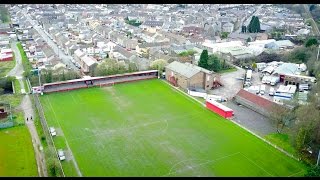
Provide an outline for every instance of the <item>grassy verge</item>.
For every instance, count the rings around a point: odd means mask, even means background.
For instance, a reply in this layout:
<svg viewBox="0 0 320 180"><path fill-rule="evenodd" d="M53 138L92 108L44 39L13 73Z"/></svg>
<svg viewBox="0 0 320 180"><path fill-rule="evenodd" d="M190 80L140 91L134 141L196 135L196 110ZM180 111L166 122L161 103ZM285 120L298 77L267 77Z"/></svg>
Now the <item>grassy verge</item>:
<svg viewBox="0 0 320 180"><path fill-rule="evenodd" d="M224 73L228 73L237 71L237 68L232 68L230 69L222 70L217 73L222 73L220 74Z"/></svg>
<svg viewBox="0 0 320 180"><path fill-rule="evenodd" d="M0 176L38 176L36 162L31 139L30 134L26 126L17 126L8 129L4 129L0 130L0 163L1 161L0 170Z"/></svg>
<svg viewBox="0 0 320 180"><path fill-rule="evenodd" d="M295 155L293 156L297 156L297 153L293 146L290 144L290 140L288 135L286 134L273 133L266 136L265 135L265 139L278 146L289 153Z"/></svg>
<svg viewBox="0 0 320 180"><path fill-rule="evenodd" d="M14 86L15 94L17 95L21 94L21 87L18 79L15 79L14 82Z"/></svg>
<svg viewBox="0 0 320 180"><path fill-rule="evenodd" d="M29 72L32 70L32 66L24 50L23 51L23 47L20 42L19 44L18 42L17 46L20 52L23 66L25 72L31 73Z"/></svg>
<svg viewBox="0 0 320 180"><path fill-rule="evenodd" d="M204 98L200 97L193 97L195 98L201 102L204 103L206 103L206 100Z"/></svg>
<svg viewBox="0 0 320 180"><path fill-rule="evenodd" d="M21 103L23 96L24 95L18 94L5 94L0 96L1 101L4 102L10 103L13 117L15 126L16 125L20 125L24 124L24 114L22 109L17 107L21 104ZM1 158L0 161L1 163Z"/></svg>
<svg viewBox="0 0 320 180"><path fill-rule="evenodd" d="M11 69L13 69L15 66L16 60L15 62L15 57L13 54L13 60L11 61L0 62L0 77L3 77L7 75Z"/></svg>
<svg viewBox="0 0 320 180"><path fill-rule="evenodd" d="M57 170L53 172L52 169L52 163L55 162L57 163L57 158L56 154L52 150L48 144L44 130L41 123L38 109L36 107L34 98L31 98L33 108L35 109L35 114L34 121L38 135L39 135L41 141L41 145L43 148L44 154L46 161L46 166L48 171L48 175L49 177L53 177L62 176L62 172L58 168ZM62 165L64 169L65 172L65 166L63 165ZM71 163L70 161L67 163ZM68 169L67 167L66 169Z"/></svg>
<svg viewBox="0 0 320 180"><path fill-rule="evenodd" d="M1 95L0 98L2 102L5 102L10 103L13 108L14 108L20 105L22 98L23 97L19 95L7 94L3 94L5 95Z"/></svg>
<svg viewBox="0 0 320 180"><path fill-rule="evenodd" d="M28 93L30 92L28 85L27 84L27 83L26 79L23 79L24 87L24 88L27 94Z"/></svg>

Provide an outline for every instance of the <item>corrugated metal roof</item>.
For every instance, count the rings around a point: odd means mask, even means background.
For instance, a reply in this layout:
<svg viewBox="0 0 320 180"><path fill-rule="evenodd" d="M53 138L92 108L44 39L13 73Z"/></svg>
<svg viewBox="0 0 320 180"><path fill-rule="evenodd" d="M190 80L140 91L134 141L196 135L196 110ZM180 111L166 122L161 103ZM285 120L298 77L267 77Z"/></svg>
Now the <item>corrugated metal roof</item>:
<svg viewBox="0 0 320 180"><path fill-rule="evenodd" d="M273 74L297 74L295 73L299 72L298 66L296 64L290 63L284 63L278 67L274 70Z"/></svg>
<svg viewBox="0 0 320 180"><path fill-rule="evenodd" d="M186 78L190 78L196 74L200 72L200 70L189 66L185 64L181 63L177 61L175 61L166 66L166 68L167 68L182 75L183 76L188 77Z"/></svg>

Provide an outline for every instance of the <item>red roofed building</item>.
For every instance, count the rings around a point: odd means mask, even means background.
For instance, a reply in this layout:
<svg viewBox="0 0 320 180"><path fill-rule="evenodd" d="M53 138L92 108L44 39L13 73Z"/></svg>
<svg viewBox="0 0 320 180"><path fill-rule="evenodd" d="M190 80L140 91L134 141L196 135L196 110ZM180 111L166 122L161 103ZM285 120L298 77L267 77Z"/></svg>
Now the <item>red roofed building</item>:
<svg viewBox="0 0 320 180"><path fill-rule="evenodd" d="M268 116L270 111L271 111L272 107L277 106L281 106L274 102L257 95L244 90L245 89L241 89L236 95L234 98L237 103L241 104L246 107L263 115Z"/></svg>

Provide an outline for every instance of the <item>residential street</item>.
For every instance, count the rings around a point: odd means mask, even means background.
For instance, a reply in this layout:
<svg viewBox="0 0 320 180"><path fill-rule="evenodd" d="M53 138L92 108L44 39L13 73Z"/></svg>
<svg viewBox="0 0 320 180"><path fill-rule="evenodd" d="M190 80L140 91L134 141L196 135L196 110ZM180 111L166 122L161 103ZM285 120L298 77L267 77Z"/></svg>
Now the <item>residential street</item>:
<svg viewBox="0 0 320 180"><path fill-rule="evenodd" d="M63 62L65 64L69 67L75 70L79 70L78 69L71 61L73 58L74 57L65 54L62 50L58 48L57 44L54 43L50 38L44 31L44 30L39 27L41 26L39 26L31 19L29 15L25 14L25 15L28 20L33 26L33 27L42 37L53 50L56 54Z"/></svg>
<svg viewBox="0 0 320 180"><path fill-rule="evenodd" d="M23 97L22 103L21 101L20 107L24 112L24 116L25 122L28 128L31 135L33 147L34 147L35 155L38 168L38 173L40 177L46 177L48 176L46 167L45 160L44 152L39 149L41 145L41 142L35 127L34 122L35 121L26 121L26 117L30 119L31 115L34 119L34 111L32 105L32 103L28 94ZM22 75L24 71L23 69L21 55L18 48L17 47L17 42L11 42L11 47L15 55L16 64L14 68L7 74L10 76L15 76L19 81L21 88L24 88L23 77ZM21 91L20 88L19 90L15 90L17 91Z"/></svg>
<svg viewBox="0 0 320 180"><path fill-rule="evenodd" d="M263 5L260 5L255 12L251 14L251 15L246 18L248 19L245 19L245 17L242 19L239 27L236 31L235 29L235 32L240 33L241 33L241 29L242 25L248 26L251 20L252 16L254 16L259 12ZM244 23L243 21L244 19Z"/></svg>

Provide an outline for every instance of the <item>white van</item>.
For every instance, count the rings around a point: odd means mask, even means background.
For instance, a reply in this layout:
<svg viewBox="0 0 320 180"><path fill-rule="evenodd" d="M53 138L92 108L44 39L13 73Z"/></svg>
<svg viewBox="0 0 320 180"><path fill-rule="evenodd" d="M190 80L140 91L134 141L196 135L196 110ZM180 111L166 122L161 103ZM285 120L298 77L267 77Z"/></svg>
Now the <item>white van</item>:
<svg viewBox="0 0 320 180"><path fill-rule="evenodd" d="M51 135L52 136L56 136L56 132L54 128L52 126L51 128L50 126L49 131Z"/></svg>
<svg viewBox="0 0 320 180"><path fill-rule="evenodd" d="M65 160L65 156L63 151L64 150L60 149L58 151L58 158L60 161Z"/></svg>
<svg viewBox="0 0 320 180"><path fill-rule="evenodd" d="M275 88L270 88L269 92L269 96L273 96L275 92L274 89Z"/></svg>

